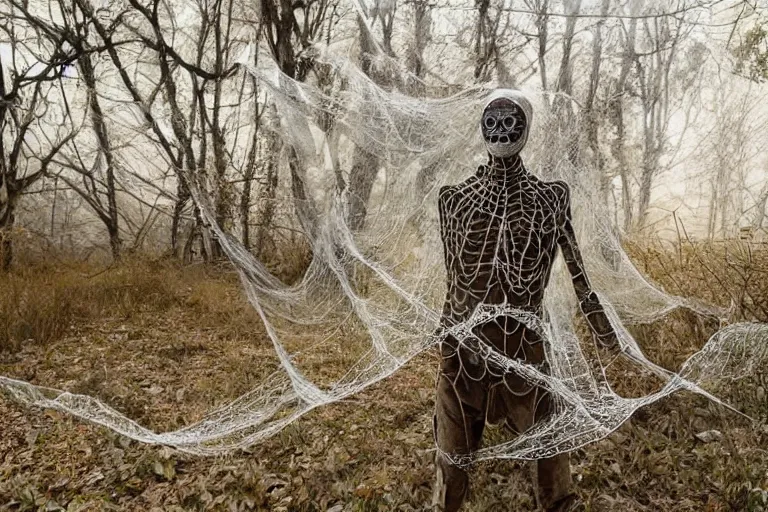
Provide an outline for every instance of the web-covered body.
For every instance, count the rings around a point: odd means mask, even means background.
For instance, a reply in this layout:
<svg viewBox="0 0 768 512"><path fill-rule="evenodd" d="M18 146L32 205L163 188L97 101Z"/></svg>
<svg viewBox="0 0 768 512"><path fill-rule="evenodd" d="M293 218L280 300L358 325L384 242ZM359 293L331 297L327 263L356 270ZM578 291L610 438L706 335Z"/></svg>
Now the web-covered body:
<svg viewBox="0 0 768 512"><path fill-rule="evenodd" d="M489 154L489 162L463 183L441 188L438 204L447 283L440 333L440 369L438 377L434 423L435 439L438 447L435 501L438 511L457 512L468 493L469 480L464 466L480 446L486 422L504 424L512 434L521 434L556 412L558 400L538 380L523 376L519 362L534 366L541 375L550 373L542 325L546 320L543 308L544 296L559 250L569 271L578 302L596 339L604 345L615 344L616 336L588 280L571 221L569 187L563 181L545 182L527 171L519 154L526 141L532 115L531 105L518 91L498 90L484 109L480 129ZM565 510L574 501L567 453L556 453L537 462L537 498L547 510Z"/></svg>
<svg viewBox="0 0 768 512"><path fill-rule="evenodd" d="M520 434L552 413L555 403L549 393L505 366L493 363L499 358L488 357L489 348L505 358L517 359L548 373L545 345L542 338L528 323L519 321L515 313L532 314L544 321L543 299L558 252L562 251L581 309L598 340L604 343L616 341L611 326L587 278L571 222L569 188L565 182L545 182L527 171L518 156L507 159L493 159L462 184L441 188L438 205L447 279L447 289L441 324L450 334L443 337L440 344L441 360L437 390L435 432L437 444L443 454L438 459L438 475L445 483L436 494L436 500L446 510L457 510L465 495L468 484L463 470L448 462L449 458L466 456L478 449L485 423L504 423L512 433ZM537 472L544 502L553 503L570 496L570 475L567 454L539 461ZM456 336L456 328L469 321L478 308L485 305L503 307L508 313L495 316L472 326L470 335Z"/></svg>
<svg viewBox="0 0 768 512"><path fill-rule="evenodd" d="M481 305L500 306L542 317L543 298L560 246L572 272L577 290L589 290L574 240L570 236L569 190L565 182L546 182L527 172L519 158L490 161L462 184L441 188L438 205L447 279L447 289L441 324L448 331L468 321ZM513 433L521 433L552 412L553 402L549 394L521 376L493 363L487 355L487 349L499 352L503 357L518 359L547 371L544 342L535 331L509 314L501 314L474 326L470 336L460 339L451 334L444 337L440 344L441 359L434 428L437 444L443 454L437 458L438 480L444 484L436 487L436 501L443 510L457 510L466 495L468 483L465 471L449 462L449 458L471 455L479 446L486 421L505 424ZM567 455L540 461L537 480L547 489L544 501L555 502L569 495L570 479Z"/></svg>
<svg viewBox="0 0 768 512"><path fill-rule="evenodd" d="M557 242L565 214L567 188L563 182L546 183L526 172L521 166L518 171L496 175L490 168L482 166L477 174L458 186L442 188L439 203L448 287L443 313L445 321L450 325L466 320L479 304L501 304L538 314L557 252Z"/></svg>
<svg viewBox="0 0 768 512"><path fill-rule="evenodd" d="M501 305L541 316L544 292L548 283L567 216L568 190L564 182L545 182L527 172L519 159L511 170L482 165L476 174L461 184L440 189L439 207L447 280L447 289L442 321L444 328L466 322L480 305ZM501 316L475 327L472 332L482 343L486 343L506 356L537 364L544 363L544 353L539 336L510 316ZM501 377L515 393L529 392L531 387L515 375L508 375L488 365L488 361L472 356L478 350L470 342L462 346L451 336L442 342L443 369L452 379L463 378L478 380L488 376Z"/></svg>

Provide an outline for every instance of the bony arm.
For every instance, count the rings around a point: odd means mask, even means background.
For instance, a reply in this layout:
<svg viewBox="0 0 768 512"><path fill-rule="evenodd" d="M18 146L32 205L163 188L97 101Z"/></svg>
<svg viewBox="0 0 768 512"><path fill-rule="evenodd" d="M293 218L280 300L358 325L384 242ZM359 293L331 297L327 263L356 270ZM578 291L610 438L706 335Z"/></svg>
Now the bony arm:
<svg viewBox="0 0 768 512"><path fill-rule="evenodd" d="M454 213L451 198L453 191L453 187L445 186L440 189L438 199L438 206L440 233L443 247L444 263L446 274L446 297L444 303L441 325L445 325L450 317L451 311L450 297L452 268L455 263L455 250L453 240L454 235L451 229L450 223Z"/></svg>
<svg viewBox="0 0 768 512"><path fill-rule="evenodd" d="M581 310L585 317L596 340L601 347L609 349L618 349L618 340L615 332L596 294L591 287L573 228L570 207L570 192L568 186L563 182L557 183L559 201L558 240L565 262L571 276L574 289L578 299Z"/></svg>

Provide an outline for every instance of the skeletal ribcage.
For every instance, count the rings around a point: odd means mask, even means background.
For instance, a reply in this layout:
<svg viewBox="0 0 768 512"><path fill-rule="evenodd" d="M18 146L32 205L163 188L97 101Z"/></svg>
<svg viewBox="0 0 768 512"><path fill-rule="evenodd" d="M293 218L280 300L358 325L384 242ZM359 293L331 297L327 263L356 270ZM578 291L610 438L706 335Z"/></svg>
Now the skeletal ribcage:
<svg viewBox="0 0 768 512"><path fill-rule="evenodd" d="M543 200L536 186L525 181L514 186L496 186L478 183L456 191L444 218L448 221L446 233L449 281L448 293L452 319L459 321L466 319L478 304L497 304L506 303L513 307L537 312L548 280L556 249L556 224L552 207Z"/></svg>

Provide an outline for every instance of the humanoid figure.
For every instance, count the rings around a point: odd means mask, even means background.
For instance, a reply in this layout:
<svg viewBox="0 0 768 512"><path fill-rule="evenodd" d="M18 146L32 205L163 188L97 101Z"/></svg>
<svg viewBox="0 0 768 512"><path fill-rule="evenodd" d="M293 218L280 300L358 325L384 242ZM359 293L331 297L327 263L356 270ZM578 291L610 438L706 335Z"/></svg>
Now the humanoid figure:
<svg viewBox="0 0 768 512"><path fill-rule="evenodd" d="M479 305L503 305L541 316L543 298L557 251L560 246L582 310L597 340L604 346L616 345L615 334L587 278L571 222L569 188L565 182L544 182L527 171L519 155L526 143L532 116L532 106L520 92L511 90L497 90L485 107L481 122L481 130L489 155L488 164L479 167L477 173L459 185L443 187L439 195L439 213L448 285L441 326L448 328L467 321ZM478 449L486 422L503 424L514 434L521 434L552 411L552 399L546 392L513 373L501 374L450 335L441 341L442 358L438 377L434 429L437 446L435 504L437 510L451 512L459 509L469 490L469 479L466 469L453 463L452 456L468 455ZM472 334L506 356L522 360L546 370L545 349L537 334L510 316L500 316L473 328ZM572 490L568 453L537 461L537 499L541 507L550 511L573 510L578 501Z"/></svg>

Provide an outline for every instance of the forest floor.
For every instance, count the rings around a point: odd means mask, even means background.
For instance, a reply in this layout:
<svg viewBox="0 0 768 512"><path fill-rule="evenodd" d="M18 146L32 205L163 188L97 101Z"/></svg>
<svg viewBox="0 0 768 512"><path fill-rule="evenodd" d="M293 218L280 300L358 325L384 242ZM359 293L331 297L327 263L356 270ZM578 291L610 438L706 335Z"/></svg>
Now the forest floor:
<svg viewBox="0 0 768 512"><path fill-rule="evenodd" d="M432 417L437 357L429 351L416 357L397 373L343 402L314 410L267 441L231 455L211 458L189 456L163 447L142 445L97 426L48 410L29 409L0 394L0 510L120 510L143 511L208 510L341 511L428 510L434 479ZM96 272L89 266L39 266L0 278L0 375L98 397L143 424L157 430L174 429L202 418L205 413L253 388L265 375L264 361L273 353L260 322L245 300L236 279L228 269L140 262ZM699 511L768 510L768 405L763 374L736 382L723 397L758 420L754 424L687 393L678 394L638 412L609 438L571 453L575 487L591 511ZM479 464L472 469L473 492L467 511L535 511L528 463L498 460ZM694 322L680 314L641 334L641 345L664 366L679 364L707 339L698 328L675 331L676 326ZM722 434L704 442L696 434L715 429ZM490 431L491 440L503 439L502 432Z"/></svg>

